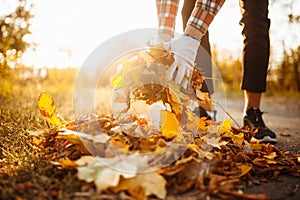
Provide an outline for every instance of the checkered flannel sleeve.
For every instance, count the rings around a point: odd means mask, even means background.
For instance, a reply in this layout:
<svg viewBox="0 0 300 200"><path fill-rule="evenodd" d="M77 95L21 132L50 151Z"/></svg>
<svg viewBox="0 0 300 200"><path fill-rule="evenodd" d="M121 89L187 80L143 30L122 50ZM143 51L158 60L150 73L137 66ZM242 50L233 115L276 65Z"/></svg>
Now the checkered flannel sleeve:
<svg viewBox="0 0 300 200"><path fill-rule="evenodd" d="M191 16L188 21L188 25L189 25L195 28L205 34L209 26L213 19L214 18L225 1L226 0L197 0L195 4L195 7L193 11ZM173 31L174 31L175 27L175 21L177 14L179 4L179 0L156 0L157 11L159 27L160 30Z"/></svg>
<svg viewBox="0 0 300 200"><path fill-rule="evenodd" d="M157 11L159 27L160 30L170 31L174 31L175 25L175 21L177 14L179 4L179 0L156 0Z"/></svg>

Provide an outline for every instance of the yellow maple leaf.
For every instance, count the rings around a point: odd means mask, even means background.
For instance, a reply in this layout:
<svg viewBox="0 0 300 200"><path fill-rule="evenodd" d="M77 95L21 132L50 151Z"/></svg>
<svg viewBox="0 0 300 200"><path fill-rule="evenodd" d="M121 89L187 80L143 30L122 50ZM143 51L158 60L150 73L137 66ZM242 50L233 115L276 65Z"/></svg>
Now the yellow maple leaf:
<svg viewBox="0 0 300 200"><path fill-rule="evenodd" d="M231 138L234 143L237 143L241 145L244 141L244 133L240 133L238 134L233 134L233 137Z"/></svg>
<svg viewBox="0 0 300 200"><path fill-rule="evenodd" d="M41 93L38 99L38 107L42 115L46 120L49 127L49 125L48 123L52 124L54 126L58 126L56 127L61 128L62 124L61 120L59 120L55 114L56 110L56 106L52 98L49 94L43 93Z"/></svg>
<svg viewBox="0 0 300 200"><path fill-rule="evenodd" d="M179 129L179 123L177 119L176 118L175 114L170 112L166 110L161 110L161 131L163 136L167 138L171 138L175 137L178 133Z"/></svg>
<svg viewBox="0 0 300 200"><path fill-rule="evenodd" d="M221 126L222 128L222 133L225 133L231 130L231 124L232 120L230 118L222 122Z"/></svg>

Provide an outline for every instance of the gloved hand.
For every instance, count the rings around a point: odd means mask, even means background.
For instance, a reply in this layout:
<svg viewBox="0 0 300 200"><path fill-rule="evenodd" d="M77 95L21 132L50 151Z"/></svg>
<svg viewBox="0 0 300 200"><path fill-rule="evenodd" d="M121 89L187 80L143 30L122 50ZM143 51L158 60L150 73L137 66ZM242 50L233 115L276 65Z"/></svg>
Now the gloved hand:
<svg viewBox="0 0 300 200"><path fill-rule="evenodd" d="M187 89L192 73L194 64L199 46L200 46L200 41L194 38L187 35L182 35L181 37L177 39L173 39L172 41L166 43L164 46L167 50L170 46L171 51L175 53L174 54L175 61L170 67L168 71L168 79L170 80L174 80L177 84L181 84L185 89ZM175 75L176 73L176 77L174 77Z"/></svg>

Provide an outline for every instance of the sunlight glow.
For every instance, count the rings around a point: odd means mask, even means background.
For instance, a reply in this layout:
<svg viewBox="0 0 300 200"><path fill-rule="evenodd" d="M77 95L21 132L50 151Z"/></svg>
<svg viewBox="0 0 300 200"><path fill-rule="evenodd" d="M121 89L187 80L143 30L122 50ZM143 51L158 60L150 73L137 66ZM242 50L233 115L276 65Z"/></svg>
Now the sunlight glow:
<svg viewBox="0 0 300 200"><path fill-rule="evenodd" d="M23 39L37 44L35 51L29 51L24 54L24 64L36 67L63 67L72 66L79 67L90 53L100 44L111 37L124 32L140 28L157 28L157 22L155 1L143 0L134 0L126 1L122 0L110 1L88 0L45 0L41 1L33 0L34 4L34 16L31 28L32 34ZM241 17L238 2L237 0L227 0L217 16L209 28L210 36L210 41L213 48L216 46L220 54L237 58L241 57L242 41L243 39L241 33L242 27L238 24ZM270 11L271 25L271 45L276 47L272 51L274 58L279 57L282 50L282 39L288 47L296 44L291 38L286 38L286 31L290 28L285 24L277 25L284 20L278 14L280 9L275 4ZM0 10L1 14L5 13L14 8L14 1L10 0L0 0L1 5ZM176 23L176 32L182 32L182 26L180 10L179 10ZM300 10L300 1L294 10ZM181 7L183 1L181 0Z"/></svg>

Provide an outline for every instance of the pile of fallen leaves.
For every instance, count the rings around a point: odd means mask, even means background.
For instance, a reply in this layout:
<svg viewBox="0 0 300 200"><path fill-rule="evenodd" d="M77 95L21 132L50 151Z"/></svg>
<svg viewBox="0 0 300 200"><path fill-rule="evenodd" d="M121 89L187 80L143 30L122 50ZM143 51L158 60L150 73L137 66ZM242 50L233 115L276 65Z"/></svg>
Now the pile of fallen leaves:
<svg viewBox="0 0 300 200"><path fill-rule="evenodd" d="M246 194L242 192L244 188L267 180L276 178L279 174L286 173L296 176L300 176L300 155L282 151L273 145L255 142L251 140L254 133L245 128L236 128L231 126L231 119L218 123L196 115L189 109L190 99L209 108L213 109L208 95L199 91L204 78L195 70L192 77L191 86L188 90L182 91L180 87L170 82L167 88L164 84L145 84L139 87L131 87L140 84L139 78L143 79L150 74L161 73L156 70L154 63L158 63L168 66L174 62L173 56L166 51L153 48L140 54L134 60L122 62L123 68L113 81L116 90L115 101L125 101L128 107L117 116L110 114L92 114L69 121L65 121L56 115L56 106L52 98L46 93L41 94L38 101L38 106L47 123L48 129L32 135L36 145L49 151L48 155L54 165L60 168L77 169L77 178L91 184L77 193L78 197L87 195L88 191L94 190L101 195L115 195L122 194L137 199L157 198L163 199L168 196L193 190L199 190L208 195L229 199L234 197L248 199L269 199L267 194ZM160 123L158 127L151 124L148 118L129 112L131 105L137 100L144 100L148 106L160 101L168 107L160 111ZM136 68L133 75L129 69ZM121 94L134 94L125 97Z"/></svg>

